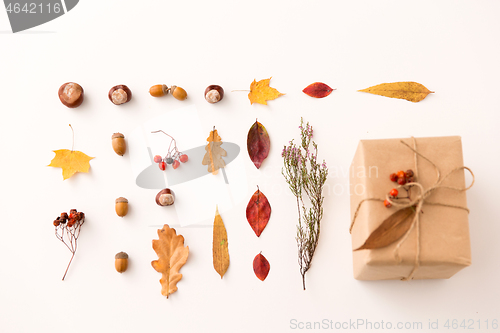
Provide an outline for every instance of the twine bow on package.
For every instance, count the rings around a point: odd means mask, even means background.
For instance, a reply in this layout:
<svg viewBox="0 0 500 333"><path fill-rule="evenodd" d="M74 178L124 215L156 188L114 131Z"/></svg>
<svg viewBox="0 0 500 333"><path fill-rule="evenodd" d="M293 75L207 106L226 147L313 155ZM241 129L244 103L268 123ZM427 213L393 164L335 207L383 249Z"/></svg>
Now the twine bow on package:
<svg viewBox="0 0 500 333"><path fill-rule="evenodd" d="M461 138L457 136L445 137L368 140L360 141L351 166L350 178L351 200L351 231L353 254L354 277L359 280L418 279L442 279L449 278L463 268L471 265L471 255L466 192L474 183L474 176L471 170L463 165ZM400 170L414 170L415 176L410 183L399 185L390 180L389 175ZM465 171L471 172L472 182L467 188L465 180ZM396 199L388 194L393 187L399 189L399 195ZM383 201L388 199L390 208L384 206Z"/></svg>

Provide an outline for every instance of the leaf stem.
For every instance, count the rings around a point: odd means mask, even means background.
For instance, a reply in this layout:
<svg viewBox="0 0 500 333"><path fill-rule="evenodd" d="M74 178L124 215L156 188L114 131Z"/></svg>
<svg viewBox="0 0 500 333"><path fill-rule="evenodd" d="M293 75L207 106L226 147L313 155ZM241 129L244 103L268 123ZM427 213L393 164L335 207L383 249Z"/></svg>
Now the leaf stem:
<svg viewBox="0 0 500 333"><path fill-rule="evenodd" d="M71 127L72 133L72 147L71 152L75 151L74 150L74 140L75 142L74 137L74 130L71 124L69 124L70 129Z"/></svg>

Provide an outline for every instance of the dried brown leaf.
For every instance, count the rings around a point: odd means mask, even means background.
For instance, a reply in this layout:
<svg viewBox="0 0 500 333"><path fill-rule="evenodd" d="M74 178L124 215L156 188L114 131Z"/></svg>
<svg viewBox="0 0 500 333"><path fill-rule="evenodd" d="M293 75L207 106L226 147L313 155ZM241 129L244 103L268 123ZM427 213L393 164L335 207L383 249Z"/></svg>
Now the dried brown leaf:
<svg viewBox="0 0 500 333"><path fill-rule="evenodd" d="M162 229L158 230L159 239L152 241L153 248L159 258L158 260L154 260L151 264L156 271L162 273L162 277L160 280L162 287L161 293L168 298L168 297L178 289L176 285L179 280L181 280L182 276L179 271L186 262L189 254L189 247L184 245L184 236L176 234L176 230L165 224Z"/></svg>
<svg viewBox="0 0 500 333"><path fill-rule="evenodd" d="M376 249L385 247L400 239L410 228L415 214L415 209L412 207L408 207L397 211L384 220L380 226L371 233L363 245L353 251L356 251L366 249Z"/></svg>

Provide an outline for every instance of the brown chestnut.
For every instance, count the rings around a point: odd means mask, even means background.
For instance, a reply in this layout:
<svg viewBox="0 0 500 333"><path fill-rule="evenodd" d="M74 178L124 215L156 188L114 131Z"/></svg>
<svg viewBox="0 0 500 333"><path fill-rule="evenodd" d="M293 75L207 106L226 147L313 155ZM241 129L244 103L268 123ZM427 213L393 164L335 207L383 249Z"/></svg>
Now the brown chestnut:
<svg viewBox="0 0 500 333"><path fill-rule="evenodd" d="M160 206L168 206L173 205L175 200L175 196L174 192L167 188L162 190L156 195L156 200L155 198L156 203Z"/></svg>
<svg viewBox="0 0 500 333"><path fill-rule="evenodd" d="M125 85L118 85L111 88L108 94L108 96L110 100L113 104L118 105L126 103L130 101L132 97L132 94L130 89Z"/></svg>
<svg viewBox="0 0 500 333"><path fill-rule="evenodd" d="M205 98L209 103L213 104L218 102L223 99L224 93L224 91L222 87L218 85L211 85L206 88L205 93Z"/></svg>
<svg viewBox="0 0 500 333"><path fill-rule="evenodd" d="M68 82L60 86L58 93L59 98L62 103L69 108L75 108L81 105L83 101L84 97L84 91L82 87L78 84L73 82Z"/></svg>

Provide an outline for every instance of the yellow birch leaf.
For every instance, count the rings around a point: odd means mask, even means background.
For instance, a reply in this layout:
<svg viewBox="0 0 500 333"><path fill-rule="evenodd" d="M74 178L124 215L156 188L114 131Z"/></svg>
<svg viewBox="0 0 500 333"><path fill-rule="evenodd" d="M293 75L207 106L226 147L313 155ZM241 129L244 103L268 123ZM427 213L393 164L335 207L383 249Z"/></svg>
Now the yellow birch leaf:
<svg viewBox="0 0 500 333"><path fill-rule="evenodd" d="M429 93L433 93L433 91L429 91L426 87L419 83L415 82L394 82L392 83L385 83L370 87L359 91L383 96L393 98L404 99L413 102L418 102L424 99Z"/></svg>
<svg viewBox="0 0 500 333"><path fill-rule="evenodd" d="M214 221L213 230L213 262L214 268L221 277L222 279L227 270L229 266L228 239L226 229L217 207Z"/></svg>
<svg viewBox="0 0 500 333"><path fill-rule="evenodd" d="M267 79L263 79L258 82L256 82L255 78L250 87L250 92L248 95L249 101L250 99L251 104L256 103L267 105L267 100L273 100L283 95L276 89L269 86L270 80L271 78Z"/></svg>
<svg viewBox="0 0 500 333"><path fill-rule="evenodd" d="M152 266L157 272L162 273L162 277L160 280L161 286L162 284L161 295L168 297L178 289L176 285L181 279L183 275L178 272L186 262L189 254L189 247L184 245L184 236L176 234L176 230L165 224L162 229L158 230L159 239L151 241L154 250L160 258L151 262Z"/></svg>
<svg viewBox="0 0 500 333"><path fill-rule="evenodd" d="M69 178L77 172L83 172L87 173L90 166L89 161L94 158L87 155L79 151L63 149L53 151L56 155L48 166L62 168L63 178L65 180Z"/></svg>

